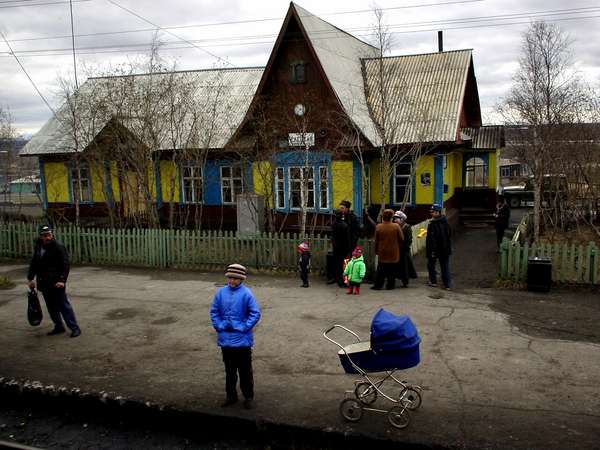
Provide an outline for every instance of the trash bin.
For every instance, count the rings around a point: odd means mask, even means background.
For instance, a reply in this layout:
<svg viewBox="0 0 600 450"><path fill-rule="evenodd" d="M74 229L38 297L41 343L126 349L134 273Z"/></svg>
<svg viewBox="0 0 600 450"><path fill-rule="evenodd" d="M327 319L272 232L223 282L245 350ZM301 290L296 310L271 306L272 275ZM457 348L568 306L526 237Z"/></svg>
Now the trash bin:
<svg viewBox="0 0 600 450"><path fill-rule="evenodd" d="M550 289L552 280L551 279L552 263L550 257L531 257L528 259L527 278L527 287L529 291L548 292Z"/></svg>

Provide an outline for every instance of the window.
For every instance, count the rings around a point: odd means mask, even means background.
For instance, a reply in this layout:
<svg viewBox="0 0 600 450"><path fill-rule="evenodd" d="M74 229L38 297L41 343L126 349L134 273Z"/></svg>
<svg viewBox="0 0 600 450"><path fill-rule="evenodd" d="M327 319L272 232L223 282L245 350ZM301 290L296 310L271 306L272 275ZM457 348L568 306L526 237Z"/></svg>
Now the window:
<svg viewBox="0 0 600 450"><path fill-rule="evenodd" d="M80 164L79 168L73 167L71 169L71 189L73 200L77 199L78 203L92 202L90 175L89 168L86 164Z"/></svg>
<svg viewBox="0 0 600 450"><path fill-rule="evenodd" d="M509 166L503 166L500 168L501 176L502 177L510 177L511 175L511 167Z"/></svg>
<svg viewBox="0 0 600 450"><path fill-rule="evenodd" d="M313 167L289 167L289 204L291 209L300 209L304 203L306 208L315 208L315 194L314 171Z"/></svg>
<svg viewBox="0 0 600 450"><path fill-rule="evenodd" d="M202 167L199 165L184 165L182 167L183 203L201 203L203 199Z"/></svg>
<svg viewBox="0 0 600 450"><path fill-rule="evenodd" d="M277 167L275 177L275 187L276 207L279 209L285 209L285 190L284 169L281 167Z"/></svg>
<svg viewBox="0 0 600 450"><path fill-rule="evenodd" d="M305 83L306 79L305 68L305 63L301 62L295 62L291 64L291 82L295 84Z"/></svg>
<svg viewBox="0 0 600 450"><path fill-rule="evenodd" d="M487 187L488 183L487 174L487 164L482 158L478 157L473 157L467 160L465 170L466 174L466 178L465 187Z"/></svg>
<svg viewBox="0 0 600 450"><path fill-rule="evenodd" d="M285 165L277 167L275 173L274 186L275 208L281 210L297 210L301 209L303 205L309 210L316 211L329 211L331 203L331 199L329 191L329 167L323 162L315 162L315 165L305 166L298 162L294 162L295 165Z"/></svg>
<svg viewBox="0 0 600 450"><path fill-rule="evenodd" d="M240 166L223 166L221 169L221 193L222 203L227 204L233 204L236 200L236 195L244 192L243 181L243 168Z"/></svg>
<svg viewBox="0 0 600 450"><path fill-rule="evenodd" d="M319 169L319 209L329 209L328 188L328 170L327 166L320 166Z"/></svg>
<svg viewBox="0 0 600 450"><path fill-rule="evenodd" d="M394 169L394 184L393 188L394 200L394 204L412 203L411 175L412 169L412 163L408 162L397 163Z"/></svg>

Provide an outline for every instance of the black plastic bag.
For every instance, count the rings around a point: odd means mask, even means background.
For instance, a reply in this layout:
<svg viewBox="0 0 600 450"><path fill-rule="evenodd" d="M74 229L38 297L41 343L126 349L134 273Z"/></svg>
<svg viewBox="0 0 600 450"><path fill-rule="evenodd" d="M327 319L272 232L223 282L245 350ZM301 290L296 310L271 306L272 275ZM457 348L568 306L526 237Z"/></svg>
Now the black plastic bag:
<svg viewBox="0 0 600 450"><path fill-rule="evenodd" d="M28 321L31 326L38 326L42 321L43 315L37 291L35 289L31 289L28 293L28 302L27 315Z"/></svg>

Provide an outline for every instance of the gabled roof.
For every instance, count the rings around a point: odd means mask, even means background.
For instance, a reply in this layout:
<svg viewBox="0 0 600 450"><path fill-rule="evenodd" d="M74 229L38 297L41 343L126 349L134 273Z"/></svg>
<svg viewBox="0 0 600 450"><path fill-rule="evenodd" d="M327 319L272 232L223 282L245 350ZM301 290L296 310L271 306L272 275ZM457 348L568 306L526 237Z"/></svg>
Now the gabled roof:
<svg viewBox="0 0 600 450"><path fill-rule="evenodd" d="M471 148L476 149L498 149L505 146L504 133L504 126L500 125L488 125L490 126L472 127L466 127L461 129L463 140L471 140Z"/></svg>
<svg viewBox="0 0 600 450"><path fill-rule="evenodd" d="M383 123L380 88L380 66L384 87L388 97L386 119L386 144L397 144L420 142L456 142L459 138L459 123L464 104L468 81L475 83L471 51L465 50L408 56L377 58L379 50L317 17L292 2L266 68L236 68L96 78L89 79L79 90L77 95L82 99L100 93L108 98L128 83L134 83L133 96L147 84L158 83L169 77L175 77L196 86L193 95L198 102L199 123L197 142L185 142L185 136L174 138L167 127L158 129L153 137L146 136L144 127L134 113L124 115L108 106L105 110L80 107L76 118L82 131L78 137L78 151L84 150L111 120L115 120L152 149L157 150L197 146L203 148L223 148L241 128L249 109L269 76L271 67L291 18L295 17L325 79L343 110L363 135L374 147L383 143L379 124ZM21 151L20 155L36 155L75 152L74 140L69 125L69 109L64 105L42 128ZM478 109L476 85L470 91ZM158 101L155 108L159 117L162 105ZM182 123L192 120L187 116Z"/></svg>
<svg viewBox="0 0 600 450"><path fill-rule="evenodd" d="M456 142L469 70L472 65L472 50L459 50L426 54L369 59L363 61L365 72L365 84L367 92L367 100L372 110L372 115L375 121L381 124L386 120L386 141L390 144L403 144L417 142ZM381 80L383 80L383 91L387 106L387 113L382 109Z"/></svg>
<svg viewBox="0 0 600 450"><path fill-rule="evenodd" d="M161 150L185 147L189 135L172 136L166 122L163 127L159 119L168 120L168 115L161 109L159 100L156 107L157 115L155 144L148 142L149 138L136 131L143 130L143 124L133 115L123 114L134 105L136 100L126 97L134 97L145 90L144 84L152 83L159 85L169 77L175 77L177 82L190 84L197 108L195 120L198 130L197 145L203 148L223 148L243 118L254 94L264 68L235 68L153 74L92 78L88 79L80 88L77 95L80 100L77 117L78 139L78 151L84 150L113 118L154 150ZM75 147L68 105L63 105L57 112L56 117L52 117L21 151L20 156L69 153L75 152ZM112 97L119 100L119 110L111 109L111 101L101 103L109 106L105 111L85 106L94 104L92 98L109 99ZM119 96L123 89L129 89L127 95ZM125 88L127 83L133 83L133 88ZM192 122L189 115L183 120Z"/></svg>
<svg viewBox="0 0 600 450"><path fill-rule="evenodd" d="M378 49L341 30L293 3L292 2L290 9L295 11L308 41L314 52L341 106L348 116L364 135L373 145L377 145L380 141L376 126L371 118L365 93L361 63L361 58L372 58L378 56Z"/></svg>

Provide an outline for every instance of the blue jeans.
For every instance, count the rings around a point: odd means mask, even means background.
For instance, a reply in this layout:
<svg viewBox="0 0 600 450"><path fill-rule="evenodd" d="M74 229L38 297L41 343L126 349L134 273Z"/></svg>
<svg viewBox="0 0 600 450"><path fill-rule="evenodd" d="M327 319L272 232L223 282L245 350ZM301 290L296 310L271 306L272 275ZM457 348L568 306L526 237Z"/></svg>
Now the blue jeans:
<svg viewBox="0 0 600 450"><path fill-rule="evenodd" d="M65 289L49 288L42 291L42 292L50 317L54 324L55 328L60 329L64 329L63 320L71 331L79 330L74 311L67 297Z"/></svg>
<svg viewBox="0 0 600 450"><path fill-rule="evenodd" d="M444 256L436 257L429 257L427 265L429 276L429 281L433 284L437 284L436 260L439 260L441 271L441 278L445 288L451 288L451 277L449 263L449 255Z"/></svg>

